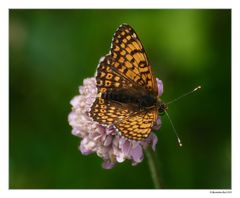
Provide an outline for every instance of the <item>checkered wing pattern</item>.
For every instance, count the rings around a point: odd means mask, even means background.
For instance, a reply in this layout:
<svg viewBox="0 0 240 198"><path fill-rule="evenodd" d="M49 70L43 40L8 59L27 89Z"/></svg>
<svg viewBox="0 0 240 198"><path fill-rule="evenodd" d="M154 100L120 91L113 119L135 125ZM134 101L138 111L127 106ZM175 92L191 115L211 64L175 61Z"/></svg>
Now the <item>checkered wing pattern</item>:
<svg viewBox="0 0 240 198"><path fill-rule="evenodd" d="M132 110L132 108L126 105L122 105L115 103L109 101L102 98L98 97L94 103L94 108L92 108L90 113L92 118L102 125L109 126L113 124L118 131L120 135L121 135L127 138L139 141L143 140L148 137L150 133L154 123L157 118L157 112L154 108L150 110L137 112Z"/></svg>
<svg viewBox="0 0 240 198"><path fill-rule="evenodd" d="M127 79L117 71L117 69L113 67L114 61L110 55L108 55L104 57L103 58L102 62L101 60L97 69L96 78L97 87L99 92L102 93L106 92L108 90L115 90L125 88L125 89L129 87L131 85L125 81L130 81Z"/></svg>
<svg viewBox="0 0 240 198"><path fill-rule="evenodd" d="M114 35L110 52L101 59L97 69L96 76L98 95L91 108L90 115L94 120L103 125L114 125L121 135L129 139L138 140L144 140L150 133L157 116L157 108L153 108L146 110L140 110L130 104L121 104L101 97L103 93L111 91L124 90L129 93L129 95L133 94L139 96L150 93L157 95L157 89L156 80L153 75L144 49L136 33L129 25L123 24L117 30Z"/></svg>
<svg viewBox="0 0 240 198"><path fill-rule="evenodd" d="M117 103L114 103L100 97L97 97L91 109L90 113L91 117L99 123L103 125L109 126L109 125L113 124L119 120L122 120L130 116L132 112L128 107L127 105L123 106Z"/></svg>
<svg viewBox="0 0 240 198"><path fill-rule="evenodd" d="M128 79L132 79L135 83L149 91L157 93L157 87L156 80L153 75L152 70L150 65L145 51L142 45L140 40L135 32L132 27L126 24L124 24L119 27L115 33L112 41L111 54L115 61L113 65L120 73Z"/></svg>
<svg viewBox="0 0 240 198"><path fill-rule="evenodd" d="M154 109L150 109L152 110L139 112L133 114L119 122L118 121L115 125L117 129L118 129L120 134L129 139L132 139L140 141L143 140L148 137L150 133L153 126L154 122L157 118L157 111Z"/></svg>

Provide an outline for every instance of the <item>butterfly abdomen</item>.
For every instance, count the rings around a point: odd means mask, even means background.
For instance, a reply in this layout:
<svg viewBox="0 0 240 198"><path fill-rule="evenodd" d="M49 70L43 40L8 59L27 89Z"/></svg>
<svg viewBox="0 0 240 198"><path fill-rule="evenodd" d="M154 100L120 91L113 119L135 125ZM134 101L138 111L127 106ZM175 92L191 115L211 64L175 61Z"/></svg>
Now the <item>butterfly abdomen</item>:
<svg viewBox="0 0 240 198"><path fill-rule="evenodd" d="M118 102L121 103L125 103L127 104L130 103L128 104L133 103L137 103L137 101L136 97L123 93L116 92L112 91L108 92L106 92L102 94L102 98L105 99Z"/></svg>
<svg viewBox="0 0 240 198"><path fill-rule="evenodd" d="M155 106L157 102L156 97L150 94L148 95L140 96L124 93L114 91L110 91L102 94L102 98L107 100L119 102L118 103L130 104L134 104L139 107L142 108L147 108Z"/></svg>

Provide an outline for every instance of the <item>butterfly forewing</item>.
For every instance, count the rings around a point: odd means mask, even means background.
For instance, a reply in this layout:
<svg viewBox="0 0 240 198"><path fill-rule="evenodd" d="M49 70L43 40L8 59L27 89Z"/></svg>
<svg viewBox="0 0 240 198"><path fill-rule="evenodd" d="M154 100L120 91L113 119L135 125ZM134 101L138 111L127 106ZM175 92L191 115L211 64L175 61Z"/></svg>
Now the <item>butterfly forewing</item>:
<svg viewBox="0 0 240 198"><path fill-rule="evenodd" d="M124 83L124 78L116 72L113 71L112 66L113 62L111 57L112 56L108 55L103 58L103 59L99 64L96 75L96 80L98 91L102 93L108 91L106 90L119 89L124 87L128 84L126 83Z"/></svg>
<svg viewBox="0 0 240 198"><path fill-rule="evenodd" d="M140 40L135 32L132 27L126 24L124 24L119 27L115 33L112 41L111 54L116 63L116 68L120 69L121 72L128 78L132 79L141 86L143 86L148 90L157 93L157 89L156 80L153 75L146 53L142 45Z"/></svg>

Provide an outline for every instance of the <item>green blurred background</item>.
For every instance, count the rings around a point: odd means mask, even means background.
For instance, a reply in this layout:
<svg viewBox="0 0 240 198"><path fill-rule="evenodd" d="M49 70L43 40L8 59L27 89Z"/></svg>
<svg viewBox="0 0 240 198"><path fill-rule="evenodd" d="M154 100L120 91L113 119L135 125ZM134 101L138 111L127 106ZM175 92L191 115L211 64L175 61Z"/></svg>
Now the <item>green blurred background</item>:
<svg viewBox="0 0 240 198"><path fill-rule="evenodd" d="M183 147L179 148L170 123L166 116L162 118L162 129L156 133L159 139L157 146L162 180L165 188L172 189L198 189L231 188L231 10L9 10L10 76L10 119L9 188L62 188L66 189L79 188L154 188L146 159L137 166L131 166L130 161L119 164L111 170L105 170L101 168L101 159L94 154L84 157L78 150L80 139L71 135L71 128L68 124L67 117L71 110L70 101L78 92L78 86L82 84L84 78L93 76L100 57L106 54L109 50L112 37L114 32L121 23L128 23L136 30L146 50L156 76L163 80L164 88L163 100L168 101L197 86L202 84L202 90L169 106L169 113L178 132L183 142Z"/></svg>

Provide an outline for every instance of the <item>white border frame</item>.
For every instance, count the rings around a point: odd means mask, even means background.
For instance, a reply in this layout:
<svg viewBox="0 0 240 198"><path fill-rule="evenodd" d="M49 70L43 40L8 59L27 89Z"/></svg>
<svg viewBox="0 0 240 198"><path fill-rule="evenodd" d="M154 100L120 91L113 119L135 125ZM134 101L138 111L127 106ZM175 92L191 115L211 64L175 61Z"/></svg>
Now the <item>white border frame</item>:
<svg viewBox="0 0 240 198"><path fill-rule="evenodd" d="M150 197L154 197L158 196L167 197L177 196L192 197L238 197L240 196L240 183L239 179L240 173L240 161L239 150L240 132L238 124L239 120L240 100L239 88L240 84L240 68L240 13L240 7L238 1L230 0L146 0L123 0L119 1L115 0L41 0L37 1L31 0L10 0L7 2L0 1L0 26L1 30L0 43L0 113L0 178L0 197L31 197L56 196L64 197L69 196L78 196L117 197L139 196ZM8 145L9 139L9 127L8 123L9 119L8 109L9 105L9 97L8 84L9 80L8 37L8 23L9 9L13 8L29 8L56 8L60 9L73 8L75 9L88 8L92 9L99 8L141 8L145 9L149 8L162 9L167 8L172 9L189 8L201 9L199 8L226 9L232 9L232 191L223 191L227 193L211 193L211 190L125 190L80 190L82 191L74 190L9 190L9 177L8 158L9 149Z"/></svg>

